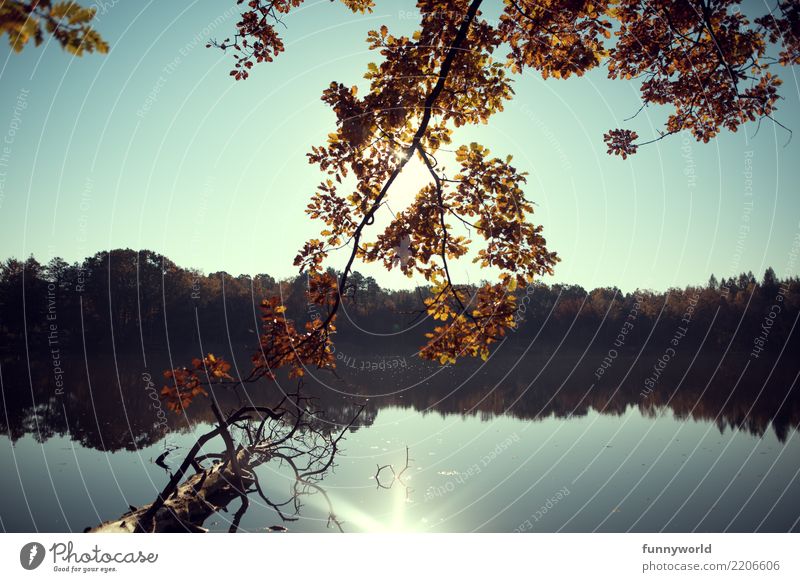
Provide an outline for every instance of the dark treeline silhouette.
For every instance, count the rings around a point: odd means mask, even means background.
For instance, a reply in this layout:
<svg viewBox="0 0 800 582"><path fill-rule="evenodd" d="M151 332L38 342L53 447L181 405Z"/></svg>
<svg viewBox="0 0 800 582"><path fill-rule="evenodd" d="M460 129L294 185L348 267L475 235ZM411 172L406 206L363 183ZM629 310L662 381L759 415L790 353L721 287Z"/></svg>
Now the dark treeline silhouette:
<svg viewBox="0 0 800 582"><path fill-rule="evenodd" d="M236 340L252 340L259 327L259 303L264 296L279 296L297 320L309 318L305 297L306 281L302 276L277 282L271 275L233 276L223 272L204 274L199 271L180 267L166 257L150 251L113 250L99 253L79 263L69 264L57 257L44 265L32 257L24 261L9 259L0 264L0 348L11 348L26 340L30 349L48 349L56 339L63 344L75 339L97 346L128 345L144 342L179 344L188 339L194 340L198 329L212 341L227 337ZM418 305L416 291L384 292L373 279L356 274L352 280L352 313L358 316L368 313L372 320L399 329L398 312L408 312Z"/></svg>
<svg viewBox="0 0 800 582"><path fill-rule="evenodd" d="M26 343L28 351L48 351L54 346L76 344L75 339L97 347L121 347L143 343L150 345L197 345L203 343L229 344L237 349L255 345L259 326L259 302L264 296L280 295L291 317L301 321L312 316L305 297L306 279L302 276L277 282L271 275L235 276L222 272L208 274L180 267L164 256L150 251L115 250L96 254L80 263L69 264L57 258L44 265L32 257L24 261L9 259L0 265L0 349L7 351ZM696 345L702 341L721 349L774 351L784 346L800 306L800 280L796 277L780 280L770 267L759 281L751 272L719 280L712 275L708 284L664 291L624 291L610 286L589 291L578 285L538 284L518 290L518 328L510 334L512 341L537 339L538 343L581 346L590 338L599 345L617 339L618 349L633 349L643 345L658 346L681 333L681 345ZM344 312L340 315L338 338L347 342L371 341L370 333L393 334L403 342L420 342L420 334L400 334L412 324L429 329L434 325L419 314L427 289L385 290L373 278L354 273L348 282Z"/></svg>

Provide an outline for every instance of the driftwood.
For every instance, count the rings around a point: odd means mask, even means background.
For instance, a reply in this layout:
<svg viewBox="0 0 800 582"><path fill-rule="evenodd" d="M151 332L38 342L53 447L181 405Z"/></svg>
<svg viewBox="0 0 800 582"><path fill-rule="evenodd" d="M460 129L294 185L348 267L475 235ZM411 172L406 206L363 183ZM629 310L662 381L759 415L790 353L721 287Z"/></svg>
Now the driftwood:
<svg viewBox="0 0 800 582"><path fill-rule="evenodd" d="M117 519L105 522L96 527L86 530L91 533L133 533L138 531L159 532L203 532L207 530L201 526L208 517L215 512L227 507L231 502L242 496L238 478L230 462L216 462L211 467L189 477L175 491L155 512L153 516L148 516L148 511L153 507L152 503L136 508ZM242 448L237 455L237 460L241 473L242 487L247 488L255 481L249 469L250 454Z"/></svg>

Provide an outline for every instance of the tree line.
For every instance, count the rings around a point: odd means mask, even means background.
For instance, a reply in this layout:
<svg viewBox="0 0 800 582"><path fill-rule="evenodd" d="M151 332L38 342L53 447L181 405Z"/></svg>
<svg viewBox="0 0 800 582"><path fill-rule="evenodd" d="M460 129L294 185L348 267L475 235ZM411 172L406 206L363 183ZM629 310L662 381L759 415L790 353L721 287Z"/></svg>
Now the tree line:
<svg viewBox="0 0 800 582"><path fill-rule="evenodd" d="M252 349L260 329L260 303L263 297L278 297L288 317L301 324L317 316L306 295L308 281L304 275L278 280L267 274L233 276L225 272L207 273L179 266L163 255L146 250L119 249L100 252L72 265L57 257L44 264L31 257L23 261L11 258L0 264L0 348L9 353L26 344L30 351L51 350L54 346L86 343L94 347L152 345L222 345ZM515 290L515 326L506 334L506 343L525 345L533 341L581 348L591 342L594 348L619 352L647 346L657 350L679 339L683 346L697 345L759 354L784 347L800 308L800 279L796 276L780 279L770 267L758 280L752 272L719 279L712 275L707 284L659 291L637 289L626 292L613 286L587 290L579 285L537 283ZM373 345L376 334L394 334L386 342L407 345L420 339L418 334L403 334L412 327L429 331L434 327L422 301L431 294L428 287L398 290L384 289L374 278L355 272L342 292L344 311L338 325L336 341ZM479 285L464 286L467 308Z"/></svg>

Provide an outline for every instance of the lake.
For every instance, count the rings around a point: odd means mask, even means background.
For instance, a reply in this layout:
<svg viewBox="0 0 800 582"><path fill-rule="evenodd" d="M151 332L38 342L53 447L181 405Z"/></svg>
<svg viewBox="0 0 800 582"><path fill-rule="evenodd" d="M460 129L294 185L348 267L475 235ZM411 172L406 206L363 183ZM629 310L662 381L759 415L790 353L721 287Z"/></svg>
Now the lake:
<svg viewBox="0 0 800 582"><path fill-rule="evenodd" d="M797 382L800 361L787 352L752 361L744 354L682 353L662 369L655 384L648 383L661 352L623 352L608 362L607 352L515 347L498 350L489 360L442 368L419 360L409 346L375 347L337 345L338 376L318 372L305 378L303 390L314 396L333 434L342 429L363 403L365 408L343 438L333 466L312 490L293 500L293 474L285 464L267 461L256 468L264 497L291 510L288 521L256 494L237 518L238 531L267 531L277 525L293 531L572 532L643 532L798 531L800 515L800 411ZM151 396L169 362L189 363L164 349L84 355L80 347L63 356L63 388L58 389L49 354L6 359L2 364L2 405L0 447L0 517L4 531L81 531L153 500L196 438L213 425L207 399L198 398L185 416L161 410ZM231 410L244 401L269 403L295 385L284 378L251 386L244 394L221 388L214 391L222 409ZM238 498L202 523L210 531L228 531L241 502ZM219 437L206 444L205 451L224 451ZM172 452L157 464L165 449Z"/></svg>

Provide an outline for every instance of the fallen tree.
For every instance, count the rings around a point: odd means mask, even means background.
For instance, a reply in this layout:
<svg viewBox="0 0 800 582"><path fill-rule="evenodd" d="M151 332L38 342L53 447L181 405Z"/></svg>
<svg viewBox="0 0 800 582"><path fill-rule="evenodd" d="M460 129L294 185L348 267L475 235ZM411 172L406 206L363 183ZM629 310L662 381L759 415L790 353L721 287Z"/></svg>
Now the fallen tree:
<svg viewBox="0 0 800 582"><path fill-rule="evenodd" d="M132 508L120 517L85 530L91 533L182 532L205 532L204 522L213 514L227 509L230 504L240 498L241 504L230 522L229 533L238 531L240 522L250 505L250 495L257 495L260 500L275 511L285 523L299 519L300 497L314 493L323 495L329 509L328 524L341 529L341 524L326 493L318 484L333 466L342 438L354 424L363 409L362 405L347 425L335 427L325 422L320 411L313 410L311 400L298 393L286 396L276 407L245 406L224 417L214 400L211 405L218 422L213 429L199 437L157 498L152 503ZM277 462L290 468L294 476L287 499L275 502L265 494L258 480L257 467L268 462ZM219 436L226 447L223 453L204 453L204 447ZM280 525L268 529L285 529Z"/></svg>

